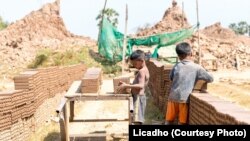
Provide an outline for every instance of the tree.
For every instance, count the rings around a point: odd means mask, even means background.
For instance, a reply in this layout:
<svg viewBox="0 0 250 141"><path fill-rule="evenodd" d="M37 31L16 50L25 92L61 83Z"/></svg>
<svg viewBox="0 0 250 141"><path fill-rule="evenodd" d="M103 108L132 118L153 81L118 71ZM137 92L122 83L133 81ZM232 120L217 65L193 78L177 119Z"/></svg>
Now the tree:
<svg viewBox="0 0 250 141"><path fill-rule="evenodd" d="M118 23L118 18L119 14L113 9L112 8L108 8L104 10L104 17L105 15L107 19L113 26L117 27ZM98 22L99 20L98 25L100 28L102 18L102 14L103 10L101 10L99 14L96 18L96 19Z"/></svg>
<svg viewBox="0 0 250 141"><path fill-rule="evenodd" d="M235 33L240 35L249 34L250 37L250 25L247 24L247 22L243 21L242 21L237 24L235 23L231 23L229 26L229 28L233 30Z"/></svg>
<svg viewBox="0 0 250 141"><path fill-rule="evenodd" d="M0 30L1 30L7 27L8 26L8 22L3 21L2 17L0 15Z"/></svg>

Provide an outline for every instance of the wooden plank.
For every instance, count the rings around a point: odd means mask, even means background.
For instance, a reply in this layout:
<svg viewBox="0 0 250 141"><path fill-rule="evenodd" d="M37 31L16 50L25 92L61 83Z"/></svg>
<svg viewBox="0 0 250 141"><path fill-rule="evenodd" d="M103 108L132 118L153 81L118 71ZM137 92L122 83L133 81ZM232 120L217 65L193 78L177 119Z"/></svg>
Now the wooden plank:
<svg viewBox="0 0 250 141"><path fill-rule="evenodd" d="M129 121L129 119L127 118L123 118L125 119L75 119L71 122L118 122L125 121Z"/></svg>
<svg viewBox="0 0 250 141"><path fill-rule="evenodd" d="M67 101L67 99L66 98L62 98L59 106L57 107L56 111L59 115L60 111L61 113L63 109L64 108Z"/></svg>
<svg viewBox="0 0 250 141"><path fill-rule="evenodd" d="M74 137L72 138L76 137L79 138L80 137L84 138L89 137L105 137L106 139L107 134L105 133L92 133L88 134L70 134L70 137Z"/></svg>
<svg viewBox="0 0 250 141"><path fill-rule="evenodd" d="M70 101L70 115L69 120L72 121L74 117L74 107L75 101Z"/></svg>
<svg viewBox="0 0 250 141"><path fill-rule="evenodd" d="M65 113L64 111L65 115L65 118L64 116L65 120L65 130L66 136L65 134L66 140L66 141L70 141L69 134L69 111L68 102L66 102L65 107Z"/></svg>
<svg viewBox="0 0 250 141"><path fill-rule="evenodd" d="M81 82L79 79L78 81L74 81L71 85L69 89L65 95L65 97L67 97L76 93L80 91Z"/></svg>
<svg viewBox="0 0 250 141"><path fill-rule="evenodd" d="M60 131L61 141L65 141L66 139L65 125L64 117L60 117L62 116L58 117L60 118L59 121L60 127ZM63 111L65 111L64 108L66 107L63 107Z"/></svg>
<svg viewBox="0 0 250 141"><path fill-rule="evenodd" d="M89 94L75 93L76 94L66 95L65 96L66 98L81 97L129 97L132 95L130 94L103 94L93 93Z"/></svg>
<svg viewBox="0 0 250 141"><path fill-rule="evenodd" d="M128 97L74 97L68 100L73 101L78 100L83 101L92 101L107 100L128 100Z"/></svg>

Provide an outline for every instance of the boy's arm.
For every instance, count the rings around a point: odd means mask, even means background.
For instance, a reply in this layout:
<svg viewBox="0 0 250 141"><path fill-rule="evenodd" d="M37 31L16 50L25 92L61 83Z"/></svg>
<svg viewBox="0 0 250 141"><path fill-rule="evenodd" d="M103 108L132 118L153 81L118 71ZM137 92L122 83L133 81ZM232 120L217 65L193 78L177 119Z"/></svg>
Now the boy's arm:
<svg viewBox="0 0 250 141"><path fill-rule="evenodd" d="M199 80L203 80L207 82L213 82L213 76L207 72L204 68L200 67L198 71L197 79Z"/></svg>
<svg viewBox="0 0 250 141"><path fill-rule="evenodd" d="M129 84L123 83L120 85L120 89L129 88L135 88L142 89L144 87L145 83L145 77L146 75L144 71L139 71L138 74L138 82L140 83L134 84Z"/></svg>

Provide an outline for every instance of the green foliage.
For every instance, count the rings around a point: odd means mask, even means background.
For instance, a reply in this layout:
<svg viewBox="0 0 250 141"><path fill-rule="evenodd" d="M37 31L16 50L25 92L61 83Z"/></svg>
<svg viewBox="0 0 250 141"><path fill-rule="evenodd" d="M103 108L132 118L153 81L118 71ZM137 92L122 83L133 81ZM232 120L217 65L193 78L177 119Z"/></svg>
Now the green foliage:
<svg viewBox="0 0 250 141"><path fill-rule="evenodd" d="M34 61L28 65L28 68L38 68L40 66L45 66L46 62L47 62L48 58L51 54L51 50L47 49L46 49L39 51L37 55L36 56Z"/></svg>
<svg viewBox="0 0 250 141"><path fill-rule="evenodd" d="M154 101L150 91L149 89L150 88L146 89L147 102L146 106L145 117L145 124L150 124L154 121L158 121L163 122L164 120L164 114L166 113L162 113L158 107L154 104Z"/></svg>
<svg viewBox="0 0 250 141"><path fill-rule="evenodd" d="M115 27L117 27L118 23L118 19L119 13L113 9L112 8L108 8L104 10L104 14L105 16L111 24ZM102 14L103 10L102 9L99 13L99 14L96 18L96 19L98 22L98 27L100 27L102 18Z"/></svg>
<svg viewBox="0 0 250 141"><path fill-rule="evenodd" d="M0 17L0 30L1 30L7 27L8 26L8 22L3 21L2 17Z"/></svg>
<svg viewBox="0 0 250 141"><path fill-rule="evenodd" d="M100 67L102 68L104 73L107 74L113 73L114 74L121 72L122 68L118 65L107 60L103 58L98 57L98 54L95 54L93 51L86 47L82 47L80 50L76 51L72 49L67 50L64 52L56 52L50 49L45 49L39 50L33 62L31 62L28 66L28 68L35 68L53 66L65 66L82 63L86 64L87 67Z"/></svg>
<svg viewBox="0 0 250 141"><path fill-rule="evenodd" d="M250 25L248 25L248 23L244 21L239 22L238 24L234 23L231 23L229 26L229 28L233 30L236 34L241 35L243 35L248 34L250 37Z"/></svg>

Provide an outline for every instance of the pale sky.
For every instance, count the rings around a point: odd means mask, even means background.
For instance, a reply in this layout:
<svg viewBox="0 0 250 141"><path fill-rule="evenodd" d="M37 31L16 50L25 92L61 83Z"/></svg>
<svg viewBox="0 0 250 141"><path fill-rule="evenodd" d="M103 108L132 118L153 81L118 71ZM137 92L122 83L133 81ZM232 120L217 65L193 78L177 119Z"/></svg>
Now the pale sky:
<svg viewBox="0 0 250 141"><path fill-rule="evenodd" d="M118 31L119 29L124 34L125 11L125 7L128 3L128 34L133 34L139 26L142 26L148 23L152 25L156 23L161 20L164 13L167 9L171 6L172 0L108 0L107 4L107 8L113 8L120 14L119 19ZM105 0L61 0L61 16L63 19L67 29L74 34L88 36L96 40L98 33L97 22L95 19L99 12L103 7ZM240 21L245 21L250 25L250 0L198 0L199 6L199 20L202 28L210 25L216 22L220 21L223 26L226 27L231 23L237 23ZM54 2L54 0L0 0L0 15L4 20L9 22L13 22L22 18L26 15L30 13L31 11L39 9L42 5L48 2ZM197 20L196 11L196 0L177 0L179 6L181 7L184 1L184 10L187 16L189 23L192 25L196 24Z"/></svg>

